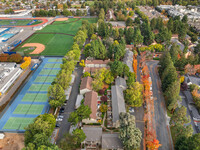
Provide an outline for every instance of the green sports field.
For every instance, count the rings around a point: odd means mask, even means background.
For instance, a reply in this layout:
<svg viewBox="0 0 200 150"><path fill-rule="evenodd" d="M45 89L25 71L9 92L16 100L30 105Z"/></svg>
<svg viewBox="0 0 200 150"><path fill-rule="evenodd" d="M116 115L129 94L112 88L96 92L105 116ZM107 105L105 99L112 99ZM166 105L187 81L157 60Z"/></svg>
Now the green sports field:
<svg viewBox="0 0 200 150"><path fill-rule="evenodd" d="M25 26L29 23L33 21L34 20L28 19L13 19L15 20L11 19L13 20L9 19L8 20L2 19L0 19L0 26ZM30 25L35 25L40 23L43 21L38 21L40 20L37 21Z"/></svg>
<svg viewBox="0 0 200 150"><path fill-rule="evenodd" d="M83 20L87 20L91 23L95 23L97 22L97 18L80 18L82 19L74 18L70 18L66 21L59 21L55 22L51 25L47 25L46 27L32 35L31 37L21 44L22 45L14 50L20 52L21 52L25 55L30 55L29 53L33 51L35 49L31 49L28 47L21 47L26 43L40 43L45 45L45 50L41 53L37 55L46 56L62 56L66 54L71 48L73 44L73 35L74 35L79 31L77 30L81 27L82 23ZM71 35L66 35L66 34L70 34Z"/></svg>
<svg viewBox="0 0 200 150"><path fill-rule="evenodd" d="M22 100L22 102L46 102L48 98L46 92L45 94L37 93L26 93Z"/></svg>
<svg viewBox="0 0 200 150"><path fill-rule="evenodd" d="M26 127L35 120L33 119L35 118L26 118L14 117L10 117L9 120L8 120L3 128L4 129L13 129L20 130L24 130L24 127Z"/></svg>

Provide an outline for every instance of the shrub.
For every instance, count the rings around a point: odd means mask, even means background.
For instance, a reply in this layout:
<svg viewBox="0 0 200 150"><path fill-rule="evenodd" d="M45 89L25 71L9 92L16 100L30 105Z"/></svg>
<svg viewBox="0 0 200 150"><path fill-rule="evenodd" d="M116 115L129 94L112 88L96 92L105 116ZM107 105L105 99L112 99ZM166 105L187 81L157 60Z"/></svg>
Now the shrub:
<svg viewBox="0 0 200 150"><path fill-rule="evenodd" d="M102 89L100 91L99 89L99 94L102 95L106 92L104 91L106 90Z"/></svg>
<svg viewBox="0 0 200 150"><path fill-rule="evenodd" d="M102 102L107 102L108 99L107 96L103 95L105 96L103 96L100 98Z"/></svg>

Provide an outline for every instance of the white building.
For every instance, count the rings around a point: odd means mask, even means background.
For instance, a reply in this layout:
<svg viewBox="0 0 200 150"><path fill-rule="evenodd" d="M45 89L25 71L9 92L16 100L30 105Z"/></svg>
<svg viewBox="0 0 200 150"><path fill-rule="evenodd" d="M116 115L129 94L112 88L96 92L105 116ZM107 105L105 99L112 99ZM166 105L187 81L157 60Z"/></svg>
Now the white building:
<svg viewBox="0 0 200 150"><path fill-rule="evenodd" d="M5 62L7 63L0 63L0 90L1 94L5 93L9 87L10 87L23 71L20 67L17 67L16 63L9 63Z"/></svg>

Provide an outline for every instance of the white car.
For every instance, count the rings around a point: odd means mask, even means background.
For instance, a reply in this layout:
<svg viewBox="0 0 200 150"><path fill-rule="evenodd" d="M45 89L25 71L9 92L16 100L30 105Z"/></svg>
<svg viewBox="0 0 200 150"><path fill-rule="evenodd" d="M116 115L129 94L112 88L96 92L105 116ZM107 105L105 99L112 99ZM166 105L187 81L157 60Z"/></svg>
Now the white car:
<svg viewBox="0 0 200 150"><path fill-rule="evenodd" d="M63 119L65 117L60 115L56 118L60 118Z"/></svg>
<svg viewBox="0 0 200 150"><path fill-rule="evenodd" d="M129 110L129 112L134 113L134 108L130 107Z"/></svg>
<svg viewBox="0 0 200 150"><path fill-rule="evenodd" d="M56 121L63 121L63 119L61 118L57 118Z"/></svg>

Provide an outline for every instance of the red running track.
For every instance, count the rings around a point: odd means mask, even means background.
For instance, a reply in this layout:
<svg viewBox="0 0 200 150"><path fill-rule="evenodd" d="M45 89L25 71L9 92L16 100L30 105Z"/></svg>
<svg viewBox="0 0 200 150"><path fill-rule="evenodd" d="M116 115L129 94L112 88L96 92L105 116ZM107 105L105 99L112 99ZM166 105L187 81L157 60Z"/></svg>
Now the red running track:
<svg viewBox="0 0 200 150"><path fill-rule="evenodd" d="M41 20L44 22L35 25L31 25L19 26L12 26L6 25L1 27L35 27L41 25L42 25L48 22L48 20L44 18L38 18L40 17L34 18L10 18L0 17L0 20Z"/></svg>

